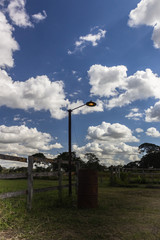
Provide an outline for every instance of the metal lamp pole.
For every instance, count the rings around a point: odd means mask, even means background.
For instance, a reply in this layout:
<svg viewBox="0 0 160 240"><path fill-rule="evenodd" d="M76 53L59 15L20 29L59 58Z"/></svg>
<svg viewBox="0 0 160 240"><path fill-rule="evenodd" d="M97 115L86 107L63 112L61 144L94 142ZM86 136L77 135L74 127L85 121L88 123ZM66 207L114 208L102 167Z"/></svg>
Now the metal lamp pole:
<svg viewBox="0 0 160 240"><path fill-rule="evenodd" d="M71 172L72 156L72 146L71 131L71 115L72 111L82 107L85 106L93 107L96 106L96 103L92 101L90 101L86 103L75 108L71 109L68 110L68 144L69 160L69 196L73 195L72 194L72 177Z"/></svg>

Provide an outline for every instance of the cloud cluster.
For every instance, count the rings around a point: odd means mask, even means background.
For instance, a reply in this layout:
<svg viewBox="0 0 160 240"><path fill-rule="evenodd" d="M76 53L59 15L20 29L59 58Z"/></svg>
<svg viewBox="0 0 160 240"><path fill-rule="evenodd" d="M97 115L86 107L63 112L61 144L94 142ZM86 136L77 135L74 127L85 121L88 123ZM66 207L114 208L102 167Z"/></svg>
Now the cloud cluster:
<svg viewBox="0 0 160 240"><path fill-rule="evenodd" d="M131 109L131 110L129 114L125 116L126 118L136 120L136 121L140 120L143 116L143 114L139 112L139 109L138 108L135 108Z"/></svg>
<svg viewBox="0 0 160 240"><path fill-rule="evenodd" d="M13 67L14 65L13 52L17 50L19 50L19 46L16 40L14 39L13 34L14 30L13 26L9 23L6 17L8 15L11 20L13 25L14 25L25 28L28 27L32 27L34 26L30 19L30 16L27 14L25 6L26 4L26 0L10 0L8 6L5 6L4 2L6 1L2 0L0 2L1 9L0 12L0 67L4 68L7 67ZM47 16L46 12L43 9L43 14L41 13L36 14L32 15L32 19L33 18L35 22L38 22L45 19Z"/></svg>
<svg viewBox="0 0 160 240"><path fill-rule="evenodd" d="M106 102L106 107L110 109L116 107L121 107L125 105L129 104L136 100L147 99L151 97L158 99L160 98L159 92L160 86L160 79L157 75L153 73L151 69L147 69L144 71L138 71L134 74L130 76L127 76L127 68L122 65L118 66L108 67L100 65L92 65L88 72L89 78L89 82L91 86L91 90L90 91L91 95L96 95L102 97L107 97L111 99Z"/></svg>
<svg viewBox="0 0 160 240"><path fill-rule="evenodd" d="M160 137L160 133L156 128L152 127L150 128L148 128L146 132L146 135L157 138L158 137Z"/></svg>
<svg viewBox="0 0 160 240"><path fill-rule="evenodd" d="M78 47L79 47L87 43L88 42L89 42L93 45L91 46L96 46L98 45L97 41L100 41L100 39L105 37L106 31L101 29L99 29L97 34L91 34L91 33L85 36L80 36L78 41L75 42L75 46Z"/></svg>
<svg viewBox="0 0 160 240"><path fill-rule="evenodd" d="M9 16L13 23L14 24L20 27L31 27L33 26L30 20L30 18L26 11L25 7L26 1L27 0L11 0L8 6L8 10Z"/></svg>
<svg viewBox="0 0 160 240"><path fill-rule="evenodd" d="M96 64L91 66L88 72L89 79L89 83L91 86L91 87L90 91L91 95L96 95L102 97L108 97L117 95L118 93L116 89L119 88L121 88L121 86L124 88L126 76L127 76L126 71L127 73L127 69L125 66L121 66L123 65L117 66L109 67Z"/></svg>
<svg viewBox="0 0 160 240"><path fill-rule="evenodd" d="M1 153L5 153L23 155L28 155L36 153L40 151L46 151L50 150L54 148L62 148L62 145L58 143L52 144L51 145L52 139L52 138L50 134L41 132L39 131L35 128L29 128L24 125L18 126L12 126L8 127L4 125L0 125L0 151Z"/></svg>
<svg viewBox="0 0 160 240"><path fill-rule="evenodd" d="M43 20L47 17L46 11L44 10L43 9L43 14L41 13L39 13L32 15L32 17L34 20L34 21L38 23L39 22Z"/></svg>
<svg viewBox="0 0 160 240"><path fill-rule="evenodd" d="M160 13L159 15L160 9L160 1L158 0L141 0L138 4L136 8L131 11L129 15L129 19L128 23L130 27L134 27L142 25L152 26L153 28L152 40L153 40L155 49L156 48L160 48Z"/></svg>
<svg viewBox="0 0 160 240"><path fill-rule="evenodd" d="M68 54L70 55L76 53L77 51L81 51L90 43L91 43L93 47L97 46L99 41L103 38L105 38L106 32L106 30L98 29L97 31L96 29L96 33L91 33L88 34L84 36L80 36L78 40L75 43L75 49L72 51L68 50ZM91 29L91 32L94 30L92 29ZM97 27L95 28L97 29Z"/></svg>
<svg viewBox="0 0 160 240"><path fill-rule="evenodd" d="M118 123L112 124L104 122L103 121L100 125L96 126L90 126L88 129L87 139L90 141L84 146L80 147L76 145L73 146L74 151L83 158L85 153L90 152L94 153L100 159L103 164L109 165L113 164L115 165L120 164L124 164L129 161L134 161L139 159L138 156L138 151L137 147L135 147L131 146L125 143L130 142L137 142L139 141L136 137L132 135L132 131L127 127Z"/></svg>
<svg viewBox="0 0 160 240"><path fill-rule="evenodd" d="M135 137L132 135L132 131L127 127L124 125L117 123L111 124L106 122L102 122L102 124L97 126L91 126L88 128L88 132L87 139L92 140L96 140L112 142L122 141L123 142L138 142L139 140Z"/></svg>
<svg viewBox="0 0 160 240"><path fill-rule="evenodd" d="M134 130L138 133L140 133L144 132L143 129L139 128L137 128Z"/></svg>
<svg viewBox="0 0 160 240"><path fill-rule="evenodd" d="M9 16L12 21L13 24L17 26L25 28L28 27L32 27L35 25L31 22L29 14L27 12L25 7L26 3L26 0L11 0L9 4L8 5L7 9ZM32 15L33 20L38 23L39 22L43 20L47 17L45 10L43 10L43 13L39 13L35 14Z"/></svg>
<svg viewBox="0 0 160 240"><path fill-rule="evenodd" d="M26 81L22 82L16 81L15 82L10 78L5 70L0 70L0 106L4 105L11 108L17 108L26 110L32 108L35 110L49 110L53 118L60 119L66 116L66 112L62 109L67 106L69 102L65 97L64 89L64 85L62 81L57 81L51 82L48 77L44 75L42 76L38 76L35 78L31 78Z"/></svg>
<svg viewBox="0 0 160 240"><path fill-rule="evenodd" d="M19 49L19 46L15 39L13 38L12 34L14 29L8 22L5 16L1 11L0 14L0 67L13 67L14 63L13 54L13 52Z"/></svg>
<svg viewBox="0 0 160 240"><path fill-rule="evenodd" d="M152 106L145 111L146 115L146 119L145 117L146 122L159 122L160 120L160 101L159 101L153 106Z"/></svg>

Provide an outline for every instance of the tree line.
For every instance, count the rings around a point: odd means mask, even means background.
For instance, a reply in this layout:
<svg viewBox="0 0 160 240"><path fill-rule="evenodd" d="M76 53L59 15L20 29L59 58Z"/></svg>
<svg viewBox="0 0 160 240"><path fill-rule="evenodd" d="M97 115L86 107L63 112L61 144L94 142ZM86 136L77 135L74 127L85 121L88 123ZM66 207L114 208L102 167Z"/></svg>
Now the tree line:
<svg viewBox="0 0 160 240"><path fill-rule="evenodd" d="M49 171L47 172L53 171L57 171L58 169L58 165L57 160L61 160L66 161L66 163L62 163L61 166L62 170L66 172L70 171L69 170L68 161L69 157L69 153L67 152L62 152L64 153L60 153L54 160L56 160L52 163L45 162L46 157L45 156L43 153L38 153L31 155L34 157L36 157L40 159L39 163L35 163L35 168L32 170L36 172L40 172ZM83 160L79 157L77 157L75 152L72 152L71 155L72 156L72 160L75 164L71 165L71 171L76 171L76 163L80 163L78 164L83 168L95 169L99 171L104 171L106 168L106 166L102 165L100 162L100 161L96 155L92 153L86 153L85 156L86 161ZM18 168L13 167L6 169L1 166L0 167L0 172L8 173L12 173L25 172L27 168L23 167L16 167ZM43 167L42 165L43 162ZM41 160L42 158L42 162Z"/></svg>
<svg viewBox="0 0 160 240"><path fill-rule="evenodd" d="M142 143L138 148L140 154L142 154L141 160L132 162L130 162L122 167L129 168L160 168L160 146L150 143ZM67 172L69 171L68 161L69 157L69 153L67 152L63 152L58 155L54 160L55 160L55 162L54 162L50 164L46 162L45 164L45 155L42 153L38 153L31 155L33 156L42 159L45 166L41 166L41 161L35 165L34 171L40 172L47 171L57 171L58 169L58 165L56 161L58 160L60 159L66 161L66 164L62 163L61 166L64 171ZM96 155L92 153L86 153L85 156L86 161L83 160L79 157L77 157L75 152L72 152L72 161L80 164L81 168L86 168L95 169L99 171L104 171L108 168L106 166L100 163L100 161ZM0 167L0 172L10 172L8 173L15 172L25 172L27 168L23 167L6 169L1 166ZM71 166L71 170L74 171L76 170L76 164Z"/></svg>

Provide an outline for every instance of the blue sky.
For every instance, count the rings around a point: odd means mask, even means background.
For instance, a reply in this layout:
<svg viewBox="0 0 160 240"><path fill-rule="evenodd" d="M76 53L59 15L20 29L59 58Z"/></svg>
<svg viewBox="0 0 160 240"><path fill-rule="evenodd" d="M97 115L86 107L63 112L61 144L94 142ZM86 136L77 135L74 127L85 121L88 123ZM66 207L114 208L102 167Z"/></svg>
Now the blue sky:
<svg viewBox="0 0 160 240"><path fill-rule="evenodd" d="M84 159L84 153L93 152L106 165L124 164L139 159L137 148L141 143L150 142L160 145L160 70L159 66L160 52L160 0L86 0L64 0L54 1L48 0L44 1L38 0L0 0L0 129L0 153L27 156L41 151L48 157L53 157L64 151L68 151L68 124L67 109L76 107L83 104L91 99L97 103L96 107L91 109L86 106L72 112L72 149Z"/></svg>

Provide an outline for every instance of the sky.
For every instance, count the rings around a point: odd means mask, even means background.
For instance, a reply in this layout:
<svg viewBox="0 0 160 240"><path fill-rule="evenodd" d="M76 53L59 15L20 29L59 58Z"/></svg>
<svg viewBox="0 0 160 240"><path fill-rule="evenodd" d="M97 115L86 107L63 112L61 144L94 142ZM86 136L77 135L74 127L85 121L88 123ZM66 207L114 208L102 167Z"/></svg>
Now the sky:
<svg viewBox="0 0 160 240"><path fill-rule="evenodd" d="M39 152L44 153L46 157L53 158L64 151L68 151L68 110L82 105L91 100L96 102L96 107L92 108L85 106L72 112L72 150L85 161L84 154L89 152L95 154L105 166L124 164L141 159L138 153L138 146L145 142L160 144L160 70L159 66L160 56L160 0L154 0L75 0L0 0L0 141L0 153L21 156L27 156ZM0 165L9 164L1 160Z"/></svg>

